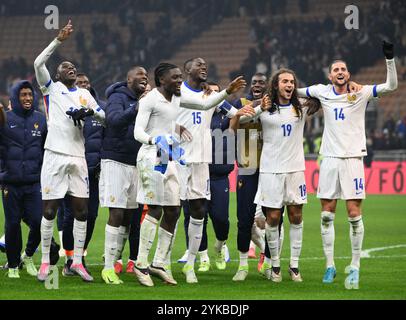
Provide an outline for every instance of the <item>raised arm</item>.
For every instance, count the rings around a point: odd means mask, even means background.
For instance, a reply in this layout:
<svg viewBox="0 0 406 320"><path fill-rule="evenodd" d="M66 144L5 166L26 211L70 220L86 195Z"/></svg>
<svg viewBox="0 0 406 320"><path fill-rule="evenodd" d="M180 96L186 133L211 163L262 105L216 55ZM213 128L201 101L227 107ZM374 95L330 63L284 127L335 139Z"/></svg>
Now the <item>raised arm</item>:
<svg viewBox="0 0 406 320"><path fill-rule="evenodd" d="M191 109L204 110L208 110L212 108L217 106L221 102L229 95L238 91L246 86L245 80L240 76L235 79L231 82L227 88L219 93L213 93L206 98L208 99L202 99L193 97L181 96L180 106L186 108Z"/></svg>
<svg viewBox="0 0 406 320"><path fill-rule="evenodd" d="M382 96L386 94L390 93L396 90L398 86L398 83L396 67L394 56L394 48L393 44L383 41L383 51L386 59L387 73L386 82L382 84L376 85L376 92L374 92L374 96Z"/></svg>
<svg viewBox="0 0 406 320"><path fill-rule="evenodd" d="M70 19L68 23L64 28L60 30L58 35L39 56L35 59L34 63L34 67L37 81L40 87L44 87L48 86L51 82L51 78L48 70L45 65L49 58L61 43L67 39L73 31L73 27Z"/></svg>
<svg viewBox="0 0 406 320"><path fill-rule="evenodd" d="M308 88L299 88L297 89L298 97L302 98L306 98L308 97L306 93L307 89Z"/></svg>

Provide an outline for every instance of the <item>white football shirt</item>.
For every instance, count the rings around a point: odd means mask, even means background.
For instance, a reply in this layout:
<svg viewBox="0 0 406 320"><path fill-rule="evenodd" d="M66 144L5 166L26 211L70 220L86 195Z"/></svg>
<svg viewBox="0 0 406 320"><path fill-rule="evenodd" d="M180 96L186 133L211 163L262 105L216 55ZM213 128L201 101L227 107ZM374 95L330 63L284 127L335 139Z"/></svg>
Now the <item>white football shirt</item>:
<svg viewBox="0 0 406 320"><path fill-rule="evenodd" d="M303 134L307 109L303 107L302 118L300 118L291 104L279 106L279 110L273 112L265 111L260 114L260 120L262 125L263 145L260 161L260 173L287 173L301 171L305 171L305 161L303 147Z"/></svg>
<svg viewBox="0 0 406 320"><path fill-rule="evenodd" d="M169 101L155 88L139 101L139 107L134 129L134 138L143 144L138 154L138 158L146 153L153 152L156 156L156 146L147 144L150 137L154 137L166 135L168 134L173 135L175 134L176 120L178 118L178 114L180 110L180 98L172 94L172 100Z"/></svg>
<svg viewBox="0 0 406 320"><path fill-rule="evenodd" d="M45 144L45 148L54 152L65 154L78 157L85 157L85 152L83 131L82 127L75 126L73 121L66 113L66 111L77 109L84 107L93 109L98 121L104 117L104 113L88 90L76 87L69 90L63 83L50 80L45 86L41 87L47 116L48 132Z"/></svg>
<svg viewBox="0 0 406 320"><path fill-rule="evenodd" d="M345 158L367 156L366 146L365 125L365 112L369 101L377 96L377 85L365 85L359 92L355 93L337 94L334 89L333 85L319 85L307 87L306 92L307 96L316 98L320 100L323 109L324 117L324 128L320 152L323 156Z"/></svg>
<svg viewBox="0 0 406 320"><path fill-rule="evenodd" d="M180 109L177 120L177 124L184 126L192 135L192 141L188 142L182 142L181 147L185 149L185 154L184 158L187 163L212 163L212 139L210 126L213 114L216 109L212 108L208 109L209 105L215 106L221 103L227 95L224 90L219 93L214 92L209 96L205 95L204 91L191 88L183 81L181 88L181 92ZM199 106L203 107L199 110Z"/></svg>

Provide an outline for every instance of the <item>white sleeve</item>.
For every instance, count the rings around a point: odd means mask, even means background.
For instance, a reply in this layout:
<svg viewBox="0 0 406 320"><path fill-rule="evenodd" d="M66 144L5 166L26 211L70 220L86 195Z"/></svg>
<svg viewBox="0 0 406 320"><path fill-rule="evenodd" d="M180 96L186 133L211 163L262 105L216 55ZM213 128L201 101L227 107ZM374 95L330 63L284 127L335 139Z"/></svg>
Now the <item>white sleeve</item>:
<svg viewBox="0 0 406 320"><path fill-rule="evenodd" d="M228 102L225 100L220 103L220 104L216 106L216 112L221 113L225 116L231 119L232 118L237 115L238 109L233 106Z"/></svg>
<svg viewBox="0 0 406 320"><path fill-rule="evenodd" d="M104 127L105 125L105 113L101 107L98 104L94 98L90 93L88 90L86 90L87 94L87 100L86 107L93 110L95 119L100 122Z"/></svg>
<svg viewBox="0 0 406 320"><path fill-rule="evenodd" d="M148 103L149 99L144 98L139 101L139 106L137 115L134 128L134 138L138 141L144 144L149 144L149 139L152 137L145 131L149 121L152 111L152 104Z"/></svg>
<svg viewBox="0 0 406 320"><path fill-rule="evenodd" d="M40 86L42 92L48 88L52 81L49 72L46 67L45 64L48 60L49 58L56 49L61 43L60 41L55 38L48 46L48 47L44 49L42 53L35 59L34 63L34 67L37 81Z"/></svg>
<svg viewBox="0 0 406 320"><path fill-rule="evenodd" d="M240 124L242 124L250 122L250 121L258 119L261 114L264 111L261 108L261 106L258 106L254 108L255 112L255 115L251 116L247 116L245 115L240 117L240 121L239 119Z"/></svg>
<svg viewBox="0 0 406 320"><path fill-rule="evenodd" d="M303 98L307 97L306 93L307 89L308 88L299 88L297 89L298 97Z"/></svg>
<svg viewBox="0 0 406 320"><path fill-rule="evenodd" d="M228 95L225 89L219 93L214 92L208 96L207 95L207 99L198 98L193 95L182 95L180 101L180 106L184 108L200 110L208 110L214 107L215 107L225 99Z"/></svg>
<svg viewBox="0 0 406 320"><path fill-rule="evenodd" d="M232 117L233 119L234 115L235 117L238 111L238 109L234 107L231 107L227 114L226 115L227 117L231 119Z"/></svg>
<svg viewBox="0 0 406 320"><path fill-rule="evenodd" d="M389 59L391 60L386 60L387 71L387 75L386 82L382 84L380 84L374 87L373 92L373 97L381 96L392 92L396 90L398 86L397 72L396 69L395 59Z"/></svg>
<svg viewBox="0 0 406 320"><path fill-rule="evenodd" d="M320 89L324 87L324 85L318 84L319 85L314 85L309 87L303 88L299 88L297 89L298 95L301 98L319 98L320 93Z"/></svg>

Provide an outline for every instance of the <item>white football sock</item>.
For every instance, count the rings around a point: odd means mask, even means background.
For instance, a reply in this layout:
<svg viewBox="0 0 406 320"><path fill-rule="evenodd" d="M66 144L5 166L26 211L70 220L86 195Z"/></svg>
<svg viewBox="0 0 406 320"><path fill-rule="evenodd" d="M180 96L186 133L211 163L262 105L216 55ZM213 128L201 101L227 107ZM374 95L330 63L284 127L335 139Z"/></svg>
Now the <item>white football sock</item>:
<svg viewBox="0 0 406 320"><path fill-rule="evenodd" d="M190 217L188 229L189 242L188 249L188 255L187 264L194 266L195 259L201 242L202 237L203 225L204 219L195 219L192 217Z"/></svg>
<svg viewBox="0 0 406 320"><path fill-rule="evenodd" d="M122 253L124 251L125 245L128 239L129 235L129 227L121 226L120 225L117 240L117 248L115 260L117 260L121 259Z"/></svg>
<svg viewBox="0 0 406 320"><path fill-rule="evenodd" d="M173 234L169 232L161 227L159 227L158 232L158 242L153 261L153 266L158 267L164 267L168 253L170 249L172 242Z"/></svg>
<svg viewBox="0 0 406 320"><path fill-rule="evenodd" d="M268 244L271 256L271 263L273 267L280 267L279 248L278 249L279 239L279 233L278 226L273 227L266 223L266 226L265 231Z"/></svg>
<svg viewBox="0 0 406 320"><path fill-rule="evenodd" d="M210 260L208 255L208 251L207 249L205 250L197 252L199 253L200 261L200 262L204 261L208 261Z"/></svg>
<svg viewBox="0 0 406 320"><path fill-rule="evenodd" d="M216 254L220 253L223 247L226 242L227 241L221 241L216 239L215 245L214 246L215 252Z"/></svg>
<svg viewBox="0 0 406 320"><path fill-rule="evenodd" d="M73 264L80 264L82 263L82 259L86 237L87 225L87 221L79 221L76 219L74 219L73 231L74 243L74 253Z"/></svg>
<svg viewBox="0 0 406 320"><path fill-rule="evenodd" d="M265 249L265 238L264 240L265 234L265 230L262 230L254 223L251 230L251 235L252 243L253 241L258 248L259 248L261 253L263 253Z"/></svg>
<svg viewBox="0 0 406 320"><path fill-rule="evenodd" d="M239 266L248 266L248 252L241 252L240 250L239 255Z"/></svg>
<svg viewBox="0 0 406 320"><path fill-rule="evenodd" d="M363 223L362 216L352 218L348 218L348 220L350 224L350 235L352 251L352 257L351 266L356 268L359 269L360 267L360 261L362 245L364 234L364 227Z"/></svg>
<svg viewBox="0 0 406 320"><path fill-rule="evenodd" d="M250 243L250 247L248 248L253 249L255 250L256 246L254 242L251 240Z"/></svg>
<svg viewBox="0 0 406 320"><path fill-rule="evenodd" d="M59 234L60 246L63 250L64 247L63 246L63 231L59 231L58 234Z"/></svg>
<svg viewBox="0 0 406 320"><path fill-rule="evenodd" d="M147 214L142 222L140 231L139 250L137 260L137 267L142 269L148 267L148 259L149 253L154 241L157 227L158 223L158 220Z"/></svg>
<svg viewBox="0 0 406 320"><path fill-rule="evenodd" d="M168 251L167 255L165 259L165 266L171 266L171 256L172 250L174 246L175 240L176 235L178 226L178 222L177 222L175 227L171 242L170 247Z"/></svg>
<svg viewBox="0 0 406 320"><path fill-rule="evenodd" d="M280 230L279 239L278 248L279 256L281 256L282 248L283 248L284 236L284 226L282 223Z"/></svg>
<svg viewBox="0 0 406 320"><path fill-rule="evenodd" d="M272 264L271 258L269 258L265 256L264 261L264 263L266 263L270 265Z"/></svg>
<svg viewBox="0 0 406 320"><path fill-rule="evenodd" d="M55 218L51 220L48 220L44 217L42 217L41 224L41 241L42 259L42 263L50 263L50 249L53 232L53 227Z"/></svg>
<svg viewBox="0 0 406 320"><path fill-rule="evenodd" d="M298 268L299 262L299 258L301 253L303 237L303 221L299 224L291 224L290 227L290 251L291 249L290 266L292 268Z"/></svg>
<svg viewBox="0 0 406 320"><path fill-rule="evenodd" d="M104 249L105 257L105 269L114 269L114 264L116 255L117 247L117 240L119 231L119 227L114 227L107 224L106 223L105 232L105 245Z"/></svg>
<svg viewBox="0 0 406 320"><path fill-rule="evenodd" d="M326 259L326 267L334 267L334 247L335 235L334 222L335 214L324 210L321 214L321 232L323 248Z"/></svg>

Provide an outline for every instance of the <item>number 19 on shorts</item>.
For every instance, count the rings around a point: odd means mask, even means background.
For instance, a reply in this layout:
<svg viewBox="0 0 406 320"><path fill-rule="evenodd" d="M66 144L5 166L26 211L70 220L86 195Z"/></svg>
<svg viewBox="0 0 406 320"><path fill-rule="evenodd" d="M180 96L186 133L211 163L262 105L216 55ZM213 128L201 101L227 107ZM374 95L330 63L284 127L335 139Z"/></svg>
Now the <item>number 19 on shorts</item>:
<svg viewBox="0 0 406 320"><path fill-rule="evenodd" d="M300 195L302 199L306 199L307 197L306 185L304 184L299 186Z"/></svg>

